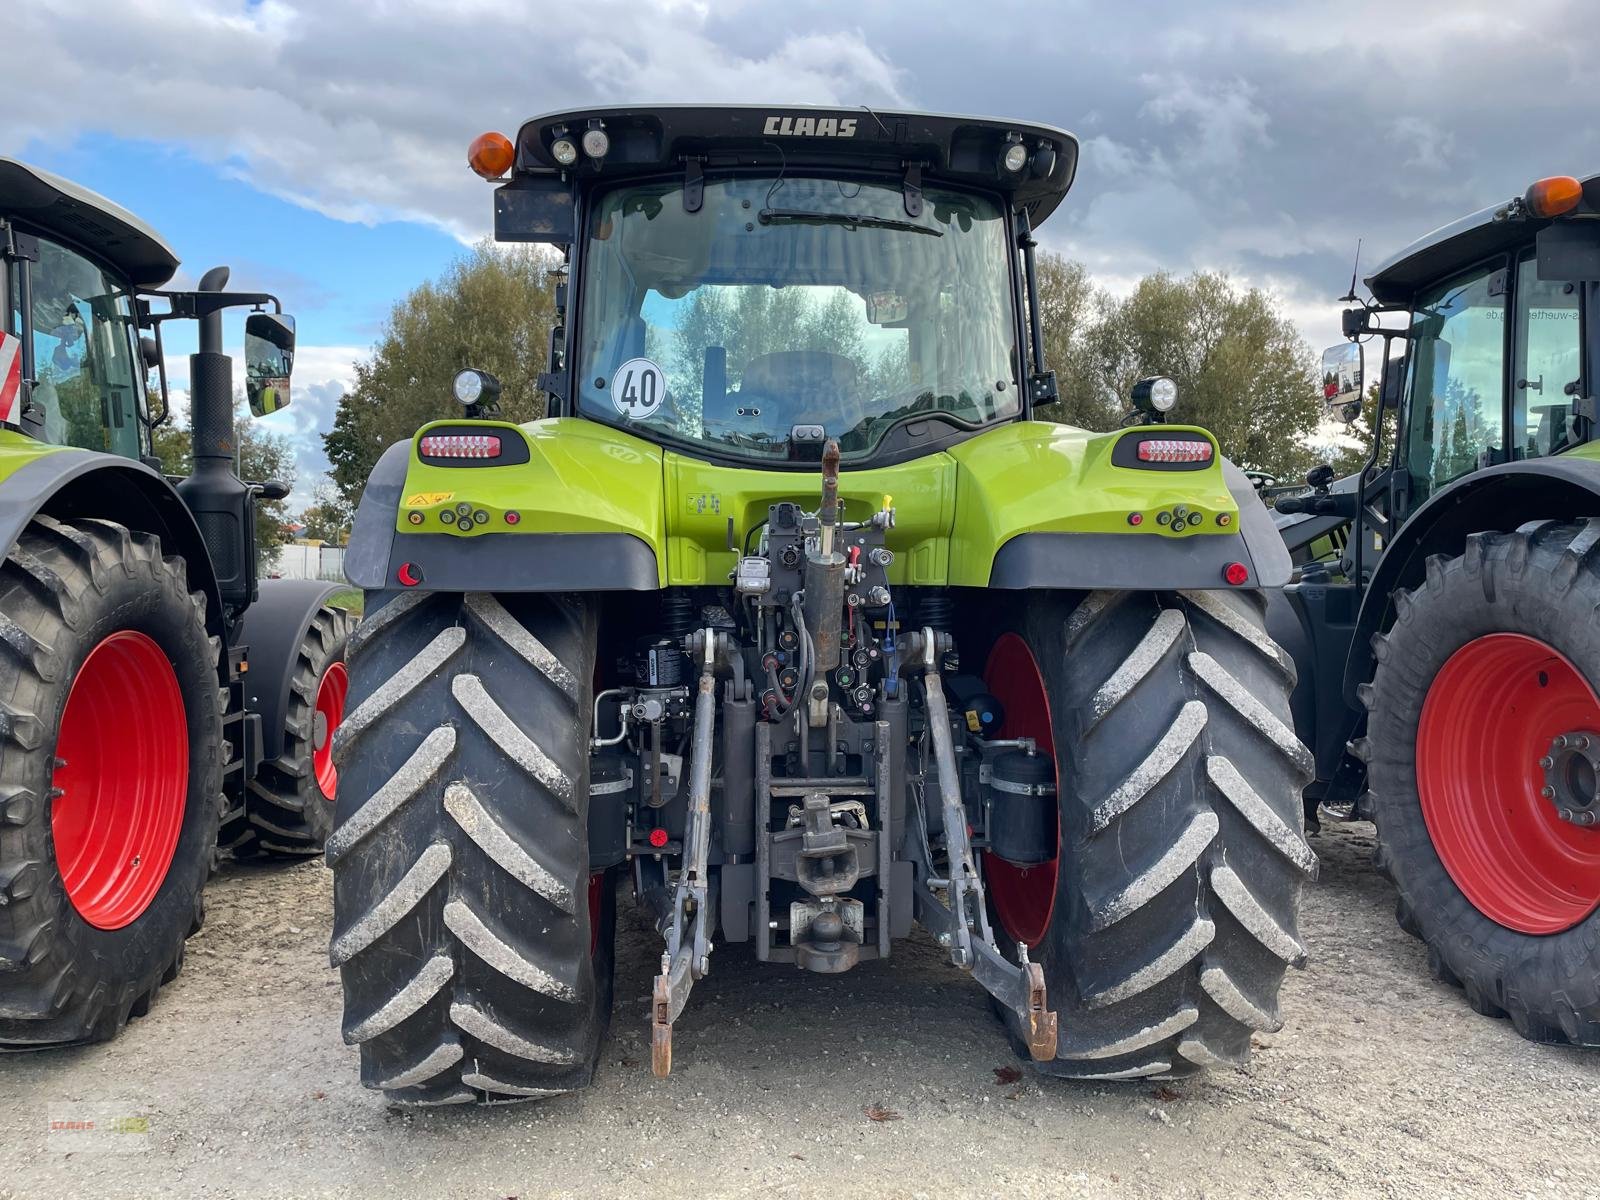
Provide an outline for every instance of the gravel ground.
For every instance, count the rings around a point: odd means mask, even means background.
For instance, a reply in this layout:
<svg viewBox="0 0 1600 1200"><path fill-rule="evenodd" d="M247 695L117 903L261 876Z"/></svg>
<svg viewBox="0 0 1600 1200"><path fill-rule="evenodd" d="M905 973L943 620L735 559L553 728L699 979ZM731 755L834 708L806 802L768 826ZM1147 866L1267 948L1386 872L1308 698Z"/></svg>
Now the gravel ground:
<svg viewBox="0 0 1600 1200"><path fill-rule="evenodd" d="M276 868L228 867L210 889L210 917L179 980L113 1044L0 1059L0 1197L441 1197L818 1195L1205 1196L1600 1197L1593 1133L1600 1115L1600 1056L1522 1042L1507 1023L1475 1016L1457 991L1429 980L1421 947L1394 926L1390 888L1370 869L1371 826L1333 826L1316 841L1324 866L1302 920L1313 963L1286 985L1284 1031L1261 1037L1250 1067L1167 1085L1080 1086L1009 1071L1014 1061L979 989L942 962L932 942L919 938L895 959L833 979L759 966L737 946L719 950L677 1028L674 1075L658 1081L648 1072L647 992L661 945L630 905L623 908L614 1027L593 1090L537 1105L418 1112L393 1110L357 1083L356 1052L340 1043L338 978L326 965L331 876L319 862ZM146 1118L148 1133L48 1133L51 1120ZM869 1105L896 1115L874 1122Z"/></svg>

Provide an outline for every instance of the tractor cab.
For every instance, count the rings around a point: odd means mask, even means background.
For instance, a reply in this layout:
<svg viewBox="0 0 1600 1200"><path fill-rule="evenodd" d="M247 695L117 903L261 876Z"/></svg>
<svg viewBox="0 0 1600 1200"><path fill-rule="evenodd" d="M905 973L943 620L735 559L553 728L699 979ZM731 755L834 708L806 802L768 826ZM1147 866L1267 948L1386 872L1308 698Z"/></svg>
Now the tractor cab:
<svg viewBox="0 0 1600 1200"><path fill-rule="evenodd" d="M1593 382L1600 326L1594 320L1600 277L1600 178L1555 177L1536 182L1524 195L1450 223L1392 255L1365 279L1372 299L1343 313L1348 340L1324 352L1320 376L1329 416L1350 424L1366 413L1373 438L1365 469L1338 481L1326 466L1312 472L1305 487L1276 497L1274 518L1301 573L1290 597L1318 611L1310 623L1323 680L1340 675L1353 639L1365 671L1370 663L1356 628L1359 614L1369 623L1380 618L1363 604L1385 553L1399 538L1406 549L1431 545L1426 537L1400 539L1401 531L1437 496L1456 497L1434 513L1465 503L1462 518L1493 524L1501 486L1515 496L1513 511L1548 483L1553 460L1600 459ZM1324 719L1319 726L1321 771L1340 761L1349 732ZM1345 711L1344 687L1334 682L1323 702L1328 711ZM1474 481L1488 471L1508 477L1485 491ZM1376 364L1379 378L1369 380L1367 367Z"/></svg>
<svg viewBox="0 0 1600 1200"><path fill-rule="evenodd" d="M525 123L514 144L490 134L475 149L473 167L490 179L511 172L496 196L496 237L564 246L578 280L565 314L563 362L550 377L552 414L578 415L705 459L748 465L816 464L824 439L837 439L847 466L886 463L928 452L1022 415L1054 393L1048 376L1027 361L1021 280L1031 278L1031 230L1057 206L1073 179L1077 142L1062 130L1029 124L894 113L666 107L646 111L611 109L555 114Z"/></svg>
<svg viewBox="0 0 1600 1200"><path fill-rule="evenodd" d="M1567 177L1540 181L1521 199L1437 232L1381 266L1371 279L1375 316L1387 312L1407 315L1403 415L1394 482L1394 514L1401 522L1441 489L1475 471L1505 463L1539 459L1585 446L1595 435L1595 404L1585 374L1584 295L1600 285L1600 174L1583 182Z"/></svg>
<svg viewBox="0 0 1600 1200"><path fill-rule="evenodd" d="M294 319L280 312L261 311L276 298L258 294L231 294L197 302L193 293L161 291L178 269L179 258L161 235L132 213L70 181L12 159L0 158L0 333L0 423L50 446L75 447L141 460L151 452L150 429L168 419L159 328L167 320L215 317L225 306L255 306L245 325L246 392L253 415L261 416L288 405L294 345ZM160 388L147 387L151 370L162 371ZM211 291L220 292L227 274L213 274Z"/></svg>
<svg viewBox="0 0 1600 1200"><path fill-rule="evenodd" d="M1366 279L1372 300L1343 314L1349 341L1327 350L1322 363L1323 390L1330 414L1354 421L1369 398L1360 342L1382 345L1376 429L1393 422L1393 445L1374 444L1366 473L1276 506L1302 541L1330 519L1347 521L1361 511L1370 532L1386 538L1439 492L1481 470L1577 452L1587 454L1597 432L1593 388L1596 288L1600 288L1600 174L1589 178L1555 177L1536 182L1524 196L1475 213L1427 235L1387 260ZM1357 558L1343 564L1351 574L1363 574L1376 563L1371 553L1357 571Z"/></svg>
<svg viewBox="0 0 1600 1200"><path fill-rule="evenodd" d="M138 333L136 291L164 286L178 267L178 257L162 238L133 214L68 182L10 159L0 159L0 273L4 342L0 352L0 420L48 445L80 447L136 460L150 453L146 367L153 364Z"/></svg>
<svg viewBox="0 0 1600 1200"><path fill-rule="evenodd" d="M256 597L254 506L257 496L282 497L288 487L277 482L246 483L237 477L230 359L222 351L222 312L231 306L253 308L245 322L246 392L252 414L260 416L288 405L295 325L273 295L223 291L229 275L224 267L206 273L195 292L162 290L180 265L174 250L142 220L101 196L30 165L0 157L0 359L0 477L45 452L74 449L115 456L160 471L164 465L153 455L152 432L171 418L161 331L169 320L194 321L201 351L190 362L189 408L194 428L192 474L176 485L185 506L195 515L219 579L222 600L233 621Z"/></svg>

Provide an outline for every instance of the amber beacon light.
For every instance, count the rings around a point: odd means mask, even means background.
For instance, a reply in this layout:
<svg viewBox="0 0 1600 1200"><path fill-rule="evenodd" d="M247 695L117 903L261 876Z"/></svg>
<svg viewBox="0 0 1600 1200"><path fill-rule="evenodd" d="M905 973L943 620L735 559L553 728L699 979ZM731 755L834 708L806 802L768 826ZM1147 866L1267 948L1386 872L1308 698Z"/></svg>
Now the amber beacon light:
<svg viewBox="0 0 1600 1200"><path fill-rule="evenodd" d="M472 170L481 177L488 180L495 180L503 177L511 170L514 159L514 149L510 140L503 134L496 132L487 132L475 139L469 148L468 161Z"/></svg>
<svg viewBox="0 0 1600 1200"><path fill-rule="evenodd" d="M1548 218L1562 215L1576 208L1583 196L1582 185L1577 178L1569 176L1553 176L1536 181L1527 190L1523 202L1535 217Z"/></svg>

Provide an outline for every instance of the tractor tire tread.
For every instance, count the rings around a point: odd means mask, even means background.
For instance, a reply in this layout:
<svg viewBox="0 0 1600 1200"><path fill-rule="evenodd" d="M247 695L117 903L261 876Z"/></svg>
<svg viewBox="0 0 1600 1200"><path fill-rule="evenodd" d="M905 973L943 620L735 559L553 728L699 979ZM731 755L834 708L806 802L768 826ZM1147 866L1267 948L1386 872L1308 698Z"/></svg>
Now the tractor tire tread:
<svg viewBox="0 0 1600 1200"><path fill-rule="evenodd" d="M261 857L300 858L321 853L333 823L332 805L318 784L313 767L316 694L326 667L344 659L355 620L344 610L324 604L315 614L298 650L291 678L282 754L259 766L256 776L247 783L243 802L233 807L223 819L219 844L240 859Z"/></svg>
<svg viewBox="0 0 1600 1200"><path fill-rule="evenodd" d="M1071 909L1057 918L1033 957L1042 964L1062 1032L1056 1060L1037 1065L1046 1074L1090 1080L1169 1078L1247 1061L1253 1033L1282 1027L1276 997L1286 967L1305 961L1296 922L1301 888L1316 873L1316 858L1305 838L1300 792L1310 776L1310 755L1293 735L1289 704L1294 669L1266 631L1264 602L1255 592L1089 594L1064 615L1060 634L1049 635L1040 619L1025 617L1038 648L1061 647L1059 664L1041 668L1058 681L1049 698L1064 792L1061 811L1062 871L1079 882L1060 884L1056 904Z"/></svg>
<svg viewBox="0 0 1600 1200"><path fill-rule="evenodd" d="M587 723L595 650L595 618L585 605L574 612L555 598L403 593L374 603L350 645L351 703L334 744L341 775L336 826L326 845L336 893L331 959L341 972L345 1001L344 1038L360 1048L362 1082L404 1105L509 1102L575 1091L591 1080L610 1006L610 945L615 897L603 891L599 930L592 943L587 850Z"/></svg>

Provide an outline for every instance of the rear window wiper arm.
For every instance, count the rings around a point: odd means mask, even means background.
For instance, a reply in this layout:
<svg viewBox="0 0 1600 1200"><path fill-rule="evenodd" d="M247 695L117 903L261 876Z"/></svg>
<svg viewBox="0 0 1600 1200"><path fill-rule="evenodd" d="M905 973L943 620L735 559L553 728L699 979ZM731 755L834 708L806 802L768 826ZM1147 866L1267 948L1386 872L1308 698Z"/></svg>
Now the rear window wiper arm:
<svg viewBox="0 0 1600 1200"><path fill-rule="evenodd" d="M942 237L943 231L907 221L866 214L764 208L759 214L759 220L764 224L798 223L833 224L853 228L869 228L893 230Z"/></svg>

